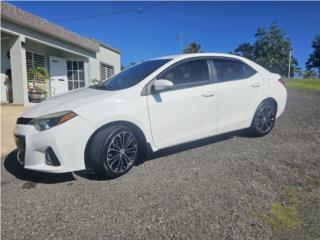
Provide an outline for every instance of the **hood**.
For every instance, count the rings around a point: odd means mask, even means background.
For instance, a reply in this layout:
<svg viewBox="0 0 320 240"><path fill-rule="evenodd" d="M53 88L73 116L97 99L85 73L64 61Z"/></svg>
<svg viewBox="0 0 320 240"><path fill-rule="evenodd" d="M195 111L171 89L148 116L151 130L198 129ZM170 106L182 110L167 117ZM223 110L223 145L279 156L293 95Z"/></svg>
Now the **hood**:
<svg viewBox="0 0 320 240"><path fill-rule="evenodd" d="M22 117L31 118L38 117L44 115L62 111L73 110L78 107L89 104L94 104L98 99L105 98L114 94L114 91L109 91L101 90L90 88L84 88L78 90L62 94L51 98L47 100L36 105L22 115Z"/></svg>

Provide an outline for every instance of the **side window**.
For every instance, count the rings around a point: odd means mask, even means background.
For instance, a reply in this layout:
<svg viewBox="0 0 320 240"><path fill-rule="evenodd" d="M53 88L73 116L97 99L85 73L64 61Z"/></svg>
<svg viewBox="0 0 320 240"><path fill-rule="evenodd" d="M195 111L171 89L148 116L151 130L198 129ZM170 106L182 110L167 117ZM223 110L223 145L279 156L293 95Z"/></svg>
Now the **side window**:
<svg viewBox="0 0 320 240"><path fill-rule="evenodd" d="M215 59L214 62L216 72L218 80L218 82L223 82L228 81L239 80L247 78L255 74L257 72L256 71L244 63L240 61L223 59Z"/></svg>
<svg viewBox="0 0 320 240"><path fill-rule="evenodd" d="M246 64L244 64L245 73L247 78L248 78L256 74L257 73L256 70L255 70L251 67Z"/></svg>
<svg viewBox="0 0 320 240"><path fill-rule="evenodd" d="M192 85L204 83L210 81L208 66L207 61L205 60L197 60L199 61L194 61L180 64L174 67L168 71L158 77L158 79L164 79L172 81L175 87Z"/></svg>

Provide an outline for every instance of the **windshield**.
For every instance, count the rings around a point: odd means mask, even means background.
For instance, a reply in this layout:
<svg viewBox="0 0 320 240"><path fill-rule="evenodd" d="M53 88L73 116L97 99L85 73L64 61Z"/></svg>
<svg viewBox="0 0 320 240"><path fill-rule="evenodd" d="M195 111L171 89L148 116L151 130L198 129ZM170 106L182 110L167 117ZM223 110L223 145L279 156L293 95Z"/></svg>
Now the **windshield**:
<svg viewBox="0 0 320 240"><path fill-rule="evenodd" d="M157 69L162 66L166 63L172 59L159 59L157 60L151 60L140 63L133 66L120 72L120 73L109 79L97 85L91 86L94 88L109 90L119 90L131 87L135 85L141 81Z"/></svg>

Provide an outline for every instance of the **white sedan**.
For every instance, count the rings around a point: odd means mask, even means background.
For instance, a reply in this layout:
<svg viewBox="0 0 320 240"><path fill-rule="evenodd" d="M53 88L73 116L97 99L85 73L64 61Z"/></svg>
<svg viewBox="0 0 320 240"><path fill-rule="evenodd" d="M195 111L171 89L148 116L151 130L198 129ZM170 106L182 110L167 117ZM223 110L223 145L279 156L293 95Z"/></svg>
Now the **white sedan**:
<svg viewBox="0 0 320 240"><path fill-rule="evenodd" d="M287 93L280 75L272 73L252 61L235 55L207 53L163 57L149 60L135 65L123 71L102 83L55 97L36 105L19 118L15 130L15 137L18 148L18 160L27 169L45 172L56 173L92 169L97 173L110 178L115 178L129 171L140 156L150 149L154 151L164 148L240 129L247 129L256 136L263 136L271 131L275 123L275 119L283 113L287 98Z"/></svg>

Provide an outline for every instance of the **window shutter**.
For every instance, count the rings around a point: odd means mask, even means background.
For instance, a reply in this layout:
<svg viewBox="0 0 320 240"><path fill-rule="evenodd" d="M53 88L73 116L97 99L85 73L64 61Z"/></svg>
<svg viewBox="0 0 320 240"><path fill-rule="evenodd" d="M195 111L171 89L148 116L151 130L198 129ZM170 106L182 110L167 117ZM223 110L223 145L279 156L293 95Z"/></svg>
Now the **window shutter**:
<svg viewBox="0 0 320 240"><path fill-rule="evenodd" d="M107 66L107 78L111 77L111 75L112 77L114 73L113 72L113 68L109 66Z"/></svg>
<svg viewBox="0 0 320 240"><path fill-rule="evenodd" d="M26 56L27 72L27 77L28 81L33 81L33 76L34 75L30 74L30 71L33 67L32 53L28 52L26 52Z"/></svg>
<svg viewBox="0 0 320 240"><path fill-rule="evenodd" d="M113 66L108 65L104 63L100 63L100 80L103 81L107 80L109 78L114 75L114 70Z"/></svg>
<svg viewBox="0 0 320 240"><path fill-rule="evenodd" d="M106 72L106 65L101 63L100 64L100 79L101 81L105 81L107 77Z"/></svg>
<svg viewBox="0 0 320 240"><path fill-rule="evenodd" d="M29 73L31 69L37 66L38 66L46 68L46 63L45 56L38 54L37 54L30 52L26 52L26 56L27 72L27 77L28 81L33 81L33 75ZM35 79L38 80L40 79Z"/></svg>
<svg viewBox="0 0 320 240"><path fill-rule="evenodd" d="M34 67L35 66L46 67L45 61L45 57L42 55L37 54L33 54Z"/></svg>

